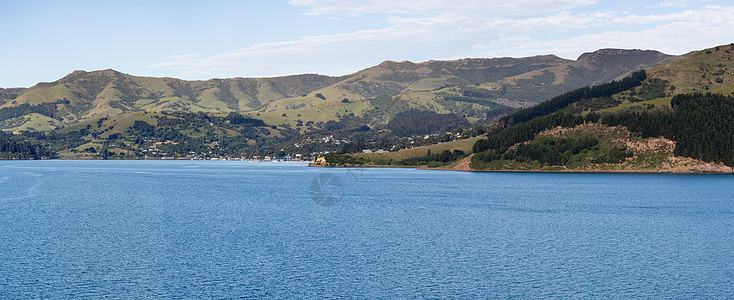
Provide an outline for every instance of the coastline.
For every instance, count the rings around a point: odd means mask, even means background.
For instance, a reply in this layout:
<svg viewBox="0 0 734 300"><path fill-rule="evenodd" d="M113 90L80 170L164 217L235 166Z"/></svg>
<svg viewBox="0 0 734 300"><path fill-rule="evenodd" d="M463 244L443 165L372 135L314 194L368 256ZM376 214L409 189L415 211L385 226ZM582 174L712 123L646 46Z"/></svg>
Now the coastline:
<svg viewBox="0 0 734 300"><path fill-rule="evenodd" d="M430 168L426 166L412 166L390 165L328 165L324 165L313 162L308 164L308 167L337 168L409 168L423 170L439 170L448 171L471 172L483 172L506 173L580 173L591 174L595 173L604 174L660 174L683 175L733 175L734 171L725 171L724 169L712 170L684 169L650 170L572 170L566 169L552 170L532 169L528 170L524 169L497 169L485 170L450 168Z"/></svg>

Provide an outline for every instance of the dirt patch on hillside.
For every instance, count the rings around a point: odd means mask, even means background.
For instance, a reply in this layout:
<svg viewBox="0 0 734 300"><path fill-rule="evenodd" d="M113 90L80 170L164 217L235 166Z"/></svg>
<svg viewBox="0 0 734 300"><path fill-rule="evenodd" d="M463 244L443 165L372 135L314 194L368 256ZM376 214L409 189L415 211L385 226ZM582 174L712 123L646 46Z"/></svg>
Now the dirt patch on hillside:
<svg viewBox="0 0 734 300"><path fill-rule="evenodd" d="M602 167L607 170L641 172L676 173L734 173L734 168L718 163L710 163L687 157L674 156L676 142L663 137L641 138L632 134L625 126L607 126L595 123L581 125L571 128L565 128L559 127L543 131L537 135L558 138L566 138L580 134L589 134L618 146L624 146L635 154L622 163L614 165L610 164L605 166L593 164L582 167L580 171L597 171ZM653 164L649 164L642 162L645 160Z"/></svg>
<svg viewBox="0 0 734 300"><path fill-rule="evenodd" d="M453 170L464 171L472 171L475 170L471 168L471 160L474 155L475 154L471 154L471 155L461 160L453 169Z"/></svg>

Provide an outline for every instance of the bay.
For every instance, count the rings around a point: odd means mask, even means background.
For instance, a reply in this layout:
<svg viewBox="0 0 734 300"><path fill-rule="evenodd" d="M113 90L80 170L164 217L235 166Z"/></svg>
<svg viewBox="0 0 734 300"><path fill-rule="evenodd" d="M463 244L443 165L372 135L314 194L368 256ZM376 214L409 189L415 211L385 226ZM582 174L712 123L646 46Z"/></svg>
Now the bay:
<svg viewBox="0 0 734 300"><path fill-rule="evenodd" d="M598 174L558 173L483 173L396 169L352 169L310 168L301 163L260 163L224 161L1 161L0 166L0 298L313 298L317 297L414 298L515 297L519 298L624 297L726 298L734 294L734 175Z"/></svg>

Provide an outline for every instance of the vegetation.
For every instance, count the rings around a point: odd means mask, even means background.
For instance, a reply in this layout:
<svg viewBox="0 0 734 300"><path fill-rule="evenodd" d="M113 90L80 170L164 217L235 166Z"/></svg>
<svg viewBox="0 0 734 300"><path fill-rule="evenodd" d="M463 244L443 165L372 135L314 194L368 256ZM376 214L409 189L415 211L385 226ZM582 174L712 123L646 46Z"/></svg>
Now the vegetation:
<svg viewBox="0 0 734 300"><path fill-rule="evenodd" d="M734 166L734 97L710 93L704 94L678 94L671 100L672 109L630 110L621 111L603 116L601 122L608 125L623 125L645 137L651 137L664 136L676 142L675 154L699 159L708 162L720 162L730 166Z"/></svg>
<svg viewBox="0 0 734 300"><path fill-rule="evenodd" d="M329 153L324 156L324 158L328 164L336 166L353 165L360 165L364 164L364 160L347 155L336 153Z"/></svg>
<svg viewBox="0 0 734 300"><path fill-rule="evenodd" d="M486 165L493 161L514 161L520 163L531 163L540 166L567 166L572 168L585 163L593 163L598 164L605 163L616 164L621 163L628 157L632 157L632 152L627 151L625 147L613 146L605 146L601 145L599 139L593 136L582 136L580 137L559 138L551 137L541 137L525 143L519 144L515 147L502 151L493 151L480 153L475 156L474 162L479 165Z"/></svg>
<svg viewBox="0 0 734 300"><path fill-rule="evenodd" d="M12 107L7 107L0 109L0 121L35 113L43 115L49 117L54 117L56 113L56 104L64 103L62 101L53 102L37 105L31 105L27 103Z"/></svg>
<svg viewBox="0 0 734 300"><path fill-rule="evenodd" d="M693 95L677 95L671 102L676 112L673 123L674 138L677 142L675 151L676 155L687 156L700 159L705 161L722 162L730 166L734 166L734 97L717 94L695 94Z"/></svg>
<svg viewBox="0 0 734 300"><path fill-rule="evenodd" d="M587 124L626 127L640 138L665 137L676 142L675 153L708 161L732 164L731 143L731 98L725 94L685 94L696 89L726 91L732 83L728 60L732 49L725 47L695 53L678 61L595 86L578 87L583 83L612 79L630 73L632 67L655 65L673 58L653 51L623 50L603 50L582 55L576 62L550 56L528 58L476 59L419 63L389 62L343 77L304 75L264 79L217 79L191 82L169 78L154 79L131 76L110 70L91 72L77 71L55 82L40 84L32 88L0 90L0 128L13 131L15 135L3 137L14 153L26 152L25 158L50 157L57 153L63 157L136 158L146 157L191 158L253 156L342 152L330 158L344 164L380 164L440 166L464 157L473 151L476 164L488 166L497 161L528 166L563 166L585 164L618 164L629 157L629 149L597 136L547 136L547 132ZM564 93L538 105L517 111L532 104L538 94ZM391 151L377 155L359 152L376 149ZM485 133L487 137L476 141L470 137Z"/></svg>
<svg viewBox="0 0 734 300"><path fill-rule="evenodd" d="M311 121L316 122L338 121L343 115L353 113L358 117L369 116L369 124L386 124L398 113L411 109L467 117L471 123L483 124L536 101L530 94L543 95L559 93L610 77L615 78L631 70L627 63L621 60L597 65L589 64L586 58L574 62L553 56L537 56L525 58L470 59L451 61L432 61L423 63L401 62L387 62L343 77L333 77L309 74L271 78L248 78L214 79L203 81L187 81L171 78L149 78L132 76L111 70L89 72L76 71L55 82L40 84L28 89L1 90L0 95L0 111L6 109L0 128L17 132L24 130L47 131L92 119L145 111L198 112L225 114L233 111L274 124L298 125L298 119L304 123ZM503 82L510 77L521 76L535 72L543 74L543 84L507 86ZM635 66L651 66L661 62L656 51L653 56L629 50L629 57L642 57L634 60ZM568 68L589 70L563 79L547 80L552 68ZM388 104L371 100L385 96L395 100ZM47 118L19 118L35 113ZM529 82L536 82L535 77L530 77Z"/></svg>
<svg viewBox="0 0 734 300"><path fill-rule="evenodd" d="M444 165L450 162L461 158L466 157L466 152L457 149L452 151L446 150L437 154L432 154L429 150L425 156L421 156L408 158L402 160L398 162L399 165L412 166L420 166L425 165L429 167L436 167Z"/></svg>
<svg viewBox="0 0 734 300"><path fill-rule="evenodd" d="M387 124L387 128L391 129L396 135L405 137L415 135L421 135L439 132L445 132L460 128L468 127L469 123L465 118L450 114L438 114L433 112L416 110L408 110L398 114Z"/></svg>
<svg viewBox="0 0 734 300"><path fill-rule="evenodd" d="M17 138L13 134L0 131L0 159L32 159L53 158L55 157L54 153L50 151L43 146L38 144L16 139Z"/></svg>
<svg viewBox="0 0 734 300"><path fill-rule="evenodd" d="M587 99L609 97L613 95L640 85L646 78L646 74L644 70L640 70L621 80L607 83L591 87L585 87L577 89L555 97L547 101L542 102L535 106L515 112L504 118L502 121L511 124L526 122L535 118L548 115L560 110L576 102Z"/></svg>
<svg viewBox="0 0 734 300"><path fill-rule="evenodd" d="M564 127L571 127L584 123L583 116L563 113L555 113L551 115L537 118L499 131L488 135L486 139L481 139L477 141L473 147L473 152L476 153L484 152L488 150L497 150L504 152L515 144L531 140L541 131L559 126Z"/></svg>
<svg viewBox="0 0 734 300"><path fill-rule="evenodd" d="M489 135L475 144L473 150L477 155L473 158L477 165L487 166L490 162L498 160L512 160L520 162L534 161L542 166L568 164L575 155L587 152L586 156L593 157L592 163L619 163L630 154L623 148L609 148L600 154L593 139L535 139L536 135L542 131L558 126L571 127L587 122L597 122L609 126L622 125L644 138L664 136L676 142L675 154L699 159L707 162L722 163L734 167L734 97L708 93L709 94L686 94L674 96L671 102L674 107L643 110L626 110L600 115L592 113L583 118L579 115L556 113L519 124Z"/></svg>

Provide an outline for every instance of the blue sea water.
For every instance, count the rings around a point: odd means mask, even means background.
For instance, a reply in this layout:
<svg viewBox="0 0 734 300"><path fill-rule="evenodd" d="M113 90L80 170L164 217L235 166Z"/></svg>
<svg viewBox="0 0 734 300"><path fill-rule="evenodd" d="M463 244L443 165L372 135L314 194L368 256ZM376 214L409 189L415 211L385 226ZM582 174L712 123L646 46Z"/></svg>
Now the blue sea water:
<svg viewBox="0 0 734 300"><path fill-rule="evenodd" d="M320 298L324 297L375 298L474 298L478 297L551 298L730 298L734 291L734 175L479 173L401 169L352 169L308 168L305 164L184 161L1 161L0 166L0 298Z"/></svg>

